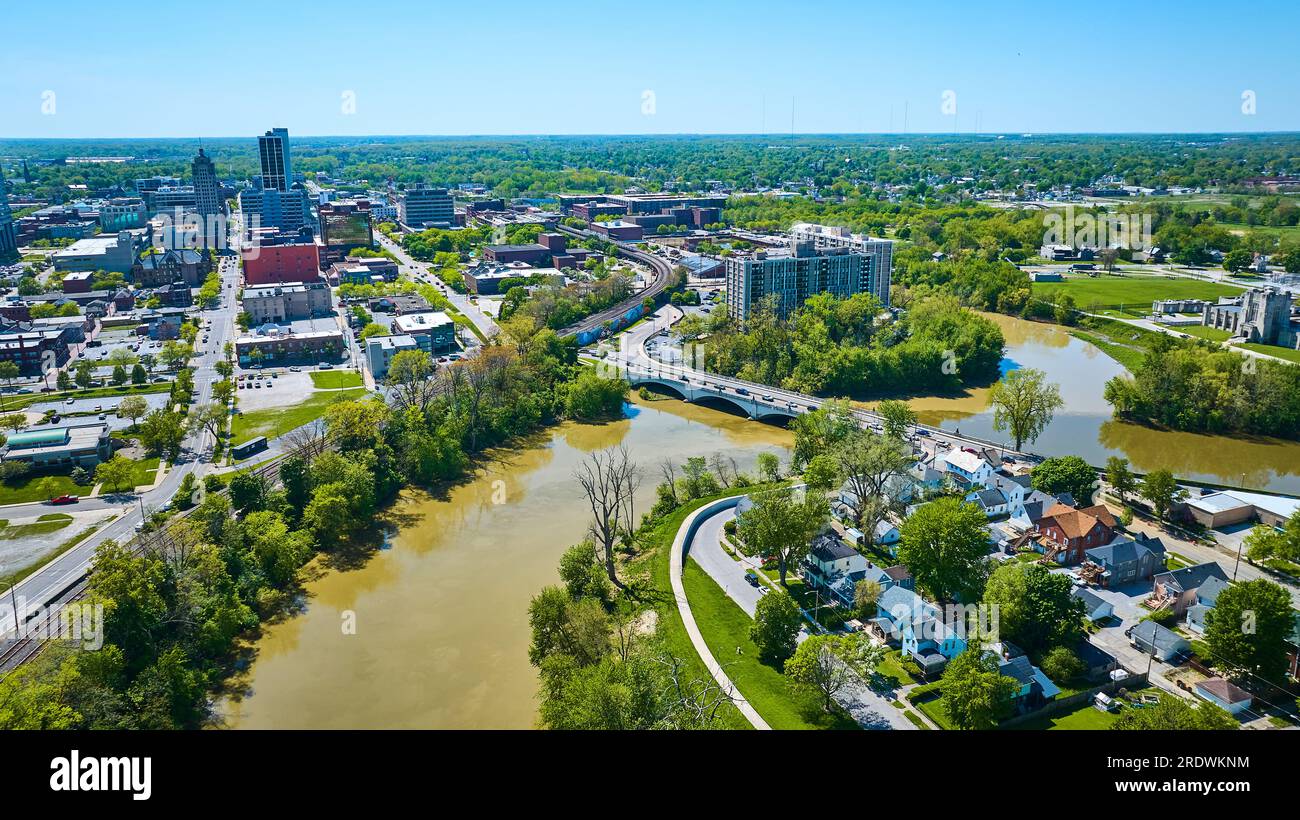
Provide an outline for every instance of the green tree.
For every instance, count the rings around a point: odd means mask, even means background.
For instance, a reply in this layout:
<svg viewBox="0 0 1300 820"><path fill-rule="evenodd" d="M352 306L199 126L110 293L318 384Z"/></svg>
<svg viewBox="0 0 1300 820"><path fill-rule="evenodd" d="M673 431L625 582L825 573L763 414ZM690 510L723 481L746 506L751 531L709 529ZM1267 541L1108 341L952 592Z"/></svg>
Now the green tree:
<svg viewBox="0 0 1300 820"><path fill-rule="evenodd" d="M1057 409L1064 405L1058 385L1046 383L1046 373L1035 369L1018 369L1011 372L993 386L990 395L990 403L994 409L994 429L1000 431L1009 430L1015 444L1013 448L1020 451L1024 442L1034 442L1050 423Z"/></svg>
<svg viewBox="0 0 1300 820"><path fill-rule="evenodd" d="M52 476L46 476L39 481L37 488L40 496L47 501L63 494L62 485L56 477Z"/></svg>
<svg viewBox="0 0 1300 820"><path fill-rule="evenodd" d="M165 409L158 409L148 414L138 426L138 435L146 450L173 462L180 454L185 434L185 414Z"/></svg>
<svg viewBox="0 0 1300 820"><path fill-rule="evenodd" d="M1150 502L1153 511L1159 519L1163 520L1176 503L1180 502L1187 497L1187 490L1177 484L1171 472L1167 470L1156 470L1147 474L1140 487L1139 491L1142 496Z"/></svg>
<svg viewBox="0 0 1300 820"><path fill-rule="evenodd" d="M232 504L238 511L252 511L261 510L265 508L270 489L265 480L260 474L249 472L237 472L232 477L229 484L229 496Z"/></svg>
<svg viewBox="0 0 1300 820"><path fill-rule="evenodd" d="M1044 655L1040 664L1041 670L1052 680L1061 684L1065 684L1080 677L1086 671L1083 663L1071 649L1065 646L1059 646L1050 650Z"/></svg>
<svg viewBox="0 0 1300 820"><path fill-rule="evenodd" d="M1295 630L1296 616L1291 607L1291 599L1286 589L1265 578L1230 585L1220 593L1214 607L1206 615L1205 637L1215 662L1276 682L1284 681L1287 666L1288 640Z"/></svg>
<svg viewBox="0 0 1300 820"><path fill-rule="evenodd" d="M780 480L781 476L780 460L778 456L772 453L768 453L764 452L759 454L757 458L757 463L758 471L762 481L768 483L774 483Z"/></svg>
<svg viewBox="0 0 1300 820"><path fill-rule="evenodd" d="M74 368L74 381L77 386L84 389L90 387L93 380L94 366L88 361L82 360L77 363Z"/></svg>
<svg viewBox="0 0 1300 820"><path fill-rule="evenodd" d="M1072 645L1083 637L1084 603L1072 594L1072 585L1066 576L1050 572L1044 565L1006 562L992 572L985 586L984 602L997 612L1000 632L1035 657L1055 647Z"/></svg>
<svg viewBox="0 0 1300 820"><path fill-rule="evenodd" d="M122 385L127 381L128 375L126 369L121 365L115 365L112 371L111 378L112 385Z"/></svg>
<svg viewBox="0 0 1300 820"><path fill-rule="evenodd" d="M787 583L787 572L808 553L812 539L828 519L828 509L824 498L817 497L815 493L806 494L802 502L796 501L791 490L781 489L760 493L753 498L753 506L740 515L737 522L738 537L749 554L774 557L778 565L780 581L783 586Z"/></svg>
<svg viewBox="0 0 1300 820"><path fill-rule="evenodd" d="M1096 471L1078 456L1048 457L1031 470L1033 488L1054 495L1069 493L1079 505L1086 506L1091 504L1097 479Z"/></svg>
<svg viewBox="0 0 1300 820"><path fill-rule="evenodd" d="M942 676L943 700L950 720L955 727L968 730L993 729L1010 714L1014 696L1019 688L1018 682L999 673L995 656L972 647L950 661Z"/></svg>
<svg viewBox="0 0 1300 820"><path fill-rule="evenodd" d="M599 663L609 653L611 628L609 618L601 604L592 598L577 600L571 599L562 587L548 586L532 599L529 608L529 618L532 634L529 657L531 663L537 667L557 655L565 656L581 667Z"/></svg>
<svg viewBox="0 0 1300 820"><path fill-rule="evenodd" d="M1106 480L1117 494L1122 502L1127 503L1128 496L1137 489L1137 480L1129 468L1129 460L1116 456L1112 456L1107 459L1106 472Z"/></svg>
<svg viewBox="0 0 1300 820"><path fill-rule="evenodd" d="M917 415L905 401L889 399L881 402L876 408L876 412L881 418L885 433L891 437L900 440L905 439L908 428L917 423Z"/></svg>
<svg viewBox="0 0 1300 820"><path fill-rule="evenodd" d="M860 675L869 676L884 655L884 647L876 645L858 635L816 635L808 638L797 646L793 655L784 662L784 674L797 687L816 693L820 698L823 711L829 713L834 710L834 698Z"/></svg>
<svg viewBox="0 0 1300 820"><path fill-rule="evenodd" d="M985 516L976 505L964 503L956 497L944 497L921 506L903 522L898 552L899 561L907 566L919 585L940 601L951 601L960 596L965 600L973 600L984 580L985 564L984 559L990 549Z"/></svg>
<svg viewBox="0 0 1300 820"><path fill-rule="evenodd" d="M1248 269L1251 265L1253 261L1253 255L1251 251L1243 249L1237 249L1230 251L1224 255L1222 266L1225 271L1236 273Z"/></svg>
<svg viewBox="0 0 1300 820"><path fill-rule="evenodd" d="M147 381L147 374L146 370L142 364L137 363L132 367L130 379L133 385L144 385Z"/></svg>
<svg viewBox="0 0 1300 820"><path fill-rule="evenodd" d="M876 613L877 603L883 591L881 584L875 580L863 578L855 583L854 590L854 608L859 618L866 619L874 617Z"/></svg>
<svg viewBox="0 0 1300 820"><path fill-rule="evenodd" d="M795 652L797 636L802 625L802 617L799 607L792 597L782 589L777 589L761 597L756 605L754 618L750 630L750 638L758 648L761 659L771 663L782 663Z"/></svg>
<svg viewBox="0 0 1300 820"><path fill-rule="evenodd" d="M95 470L95 479L111 491L116 491L133 488L134 463L119 455L115 455L110 459L100 463Z"/></svg>
<svg viewBox="0 0 1300 820"><path fill-rule="evenodd" d="M1125 709L1112 727L1117 730L1158 731L1183 730L1229 730L1241 728L1227 711L1207 701L1194 705L1176 696L1162 695L1156 705L1138 709Z"/></svg>
<svg viewBox="0 0 1300 820"><path fill-rule="evenodd" d="M828 454L819 454L808 461L804 471L803 479L810 491L825 493L832 491L841 484L839 465L835 458Z"/></svg>
<svg viewBox="0 0 1300 820"><path fill-rule="evenodd" d="M612 590L603 568L597 558L594 545L589 540L569 547L561 557L559 565L559 573L569 597L573 599L592 598L604 602L608 600Z"/></svg>
<svg viewBox="0 0 1300 820"><path fill-rule="evenodd" d="M143 396L127 396L120 400L116 409L116 413L119 417L129 419L133 428L137 427L139 419L147 415L149 411L148 401Z"/></svg>

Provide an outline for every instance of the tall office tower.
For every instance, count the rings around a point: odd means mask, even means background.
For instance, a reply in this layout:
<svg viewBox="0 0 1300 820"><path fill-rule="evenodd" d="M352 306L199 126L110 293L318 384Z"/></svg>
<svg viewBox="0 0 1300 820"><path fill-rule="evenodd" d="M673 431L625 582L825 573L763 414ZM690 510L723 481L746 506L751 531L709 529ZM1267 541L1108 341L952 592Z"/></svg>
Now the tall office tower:
<svg viewBox="0 0 1300 820"><path fill-rule="evenodd" d="M9 206L7 190L2 169L0 172L0 262L7 262L16 260L18 255L16 232L12 216L12 212Z"/></svg>
<svg viewBox="0 0 1300 820"><path fill-rule="evenodd" d="M847 228L806 223L799 223L792 227L792 239L797 242L811 242L816 251L841 249L868 257L864 272L867 278L861 290L874 294L886 308L890 303L890 290L892 275L893 240L872 237L862 234L852 234Z"/></svg>
<svg viewBox="0 0 1300 820"><path fill-rule="evenodd" d="M446 188L433 188L424 183L418 183L404 192L399 202L399 215L401 223L409 227L418 228L429 226L451 226L455 221L453 199Z"/></svg>
<svg viewBox="0 0 1300 820"><path fill-rule="evenodd" d="M261 180L263 189L270 190L287 191L294 184L287 129L275 127L259 138L259 150L261 169Z"/></svg>
<svg viewBox="0 0 1300 820"><path fill-rule="evenodd" d="M205 153L204 149L200 148L192 163L192 176L196 210L202 225L204 247L219 247L221 243L219 217L224 214L224 209L214 163Z"/></svg>
<svg viewBox="0 0 1300 820"><path fill-rule="evenodd" d="M220 186L217 178L213 161L205 153L204 149L200 148L192 163L192 173L196 212L203 217L219 215L223 211Z"/></svg>
<svg viewBox="0 0 1300 820"><path fill-rule="evenodd" d="M810 242L793 242L789 255L771 256L761 253L745 258L729 257L726 261L726 298L730 315L743 322L747 320L761 301L770 295L775 295L777 313L783 317L788 316L814 294L827 293L844 298L863 292L866 279L867 258L863 255L836 248L817 253Z"/></svg>

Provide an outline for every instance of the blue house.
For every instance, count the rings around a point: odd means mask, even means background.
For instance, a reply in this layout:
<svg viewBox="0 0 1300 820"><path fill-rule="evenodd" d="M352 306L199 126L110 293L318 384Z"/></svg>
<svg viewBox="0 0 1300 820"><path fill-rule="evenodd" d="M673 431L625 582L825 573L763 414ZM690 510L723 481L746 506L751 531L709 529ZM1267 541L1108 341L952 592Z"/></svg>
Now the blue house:
<svg viewBox="0 0 1300 820"><path fill-rule="evenodd" d="M1221 592L1229 586L1227 582L1215 576L1210 576L1195 590L1196 602L1187 608L1186 615L1186 624L1189 629L1198 634L1203 634L1206 627L1206 616L1214 607Z"/></svg>
<svg viewBox="0 0 1300 820"><path fill-rule="evenodd" d="M869 625L872 630L887 640L897 640L903 655L914 660L927 675L942 670L946 663L966 649L967 643L950 624L946 623L938 607L924 600L912 590L899 586L894 586L885 590L877 601L877 616Z"/></svg>

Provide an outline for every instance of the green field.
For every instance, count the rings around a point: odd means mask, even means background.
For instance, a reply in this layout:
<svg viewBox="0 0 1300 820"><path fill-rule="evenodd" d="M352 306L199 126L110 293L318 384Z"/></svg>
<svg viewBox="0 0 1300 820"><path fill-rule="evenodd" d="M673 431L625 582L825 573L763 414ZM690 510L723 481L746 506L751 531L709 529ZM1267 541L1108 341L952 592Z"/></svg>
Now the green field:
<svg viewBox="0 0 1300 820"><path fill-rule="evenodd" d="M331 370L329 371L311 371L310 376L314 386L319 389L334 389L360 387L364 384L362 378L357 372L346 370Z"/></svg>
<svg viewBox="0 0 1300 820"><path fill-rule="evenodd" d="M1279 227L1267 226L1254 226L1241 223L1231 223L1221 222L1217 225L1230 231L1245 233L1255 232L1260 234L1274 236L1286 239L1300 238L1300 226L1283 226Z"/></svg>
<svg viewBox="0 0 1300 820"><path fill-rule="evenodd" d="M1230 332L1228 331L1206 326L1181 326L1174 329L1180 332L1215 342L1222 342L1230 338Z"/></svg>
<svg viewBox="0 0 1300 820"><path fill-rule="evenodd" d="M239 444L259 436L273 438L320 418L329 406L335 402L361 398L368 393L364 388L317 393L294 405L256 410L236 415L232 420L230 445Z"/></svg>
<svg viewBox="0 0 1300 820"><path fill-rule="evenodd" d="M48 476L38 475L28 475L14 480L0 483L0 505L46 501L50 497L42 491L40 484ZM60 495L66 494L86 496L92 491L94 485L80 485L73 483L70 477L55 475L53 491Z"/></svg>
<svg viewBox="0 0 1300 820"><path fill-rule="evenodd" d="M694 560L687 559L683 573L683 584L694 616L707 645L739 690L773 729L813 729L858 728L856 723L846 715L826 715L815 696L794 691L780 670L759 660L757 647L749 637L751 619Z"/></svg>
<svg viewBox="0 0 1300 820"><path fill-rule="evenodd" d="M1077 308L1091 312L1111 311L1131 316L1144 317L1150 314L1151 303L1163 299L1198 299L1213 301L1222 296L1235 296L1243 291L1239 288L1222 284L1182 278L1150 277L1119 277L1103 275L1096 278L1086 277L1072 277L1063 282L1033 283L1033 294L1048 301L1054 301L1057 294L1067 293L1074 299Z"/></svg>
<svg viewBox="0 0 1300 820"><path fill-rule="evenodd" d="M1276 346L1251 343L1243 343L1238 346L1246 349L1276 357L1281 358L1294 363L1300 363L1300 351L1293 349Z"/></svg>

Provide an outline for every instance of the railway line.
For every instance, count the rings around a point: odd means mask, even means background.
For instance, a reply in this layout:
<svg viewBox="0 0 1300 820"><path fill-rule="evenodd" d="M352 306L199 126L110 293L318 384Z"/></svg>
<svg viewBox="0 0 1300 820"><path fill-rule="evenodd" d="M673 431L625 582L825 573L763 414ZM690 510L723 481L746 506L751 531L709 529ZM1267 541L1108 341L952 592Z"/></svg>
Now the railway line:
<svg viewBox="0 0 1300 820"><path fill-rule="evenodd" d="M616 248L617 255L647 265L654 273L654 279L648 287L635 295L617 304L590 316L560 331L561 336L576 335L600 329L607 322L622 316L639 304L646 298L654 299L668 287L671 280L672 266L665 260L651 253L639 250L627 243L611 242ZM579 230L559 224L555 230L572 237L581 238L603 238L588 230Z"/></svg>

